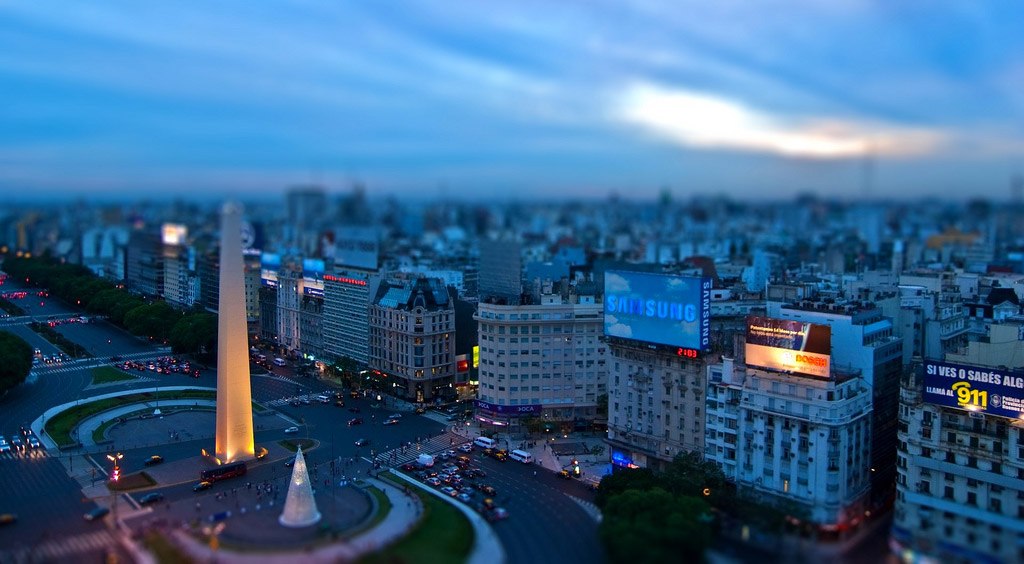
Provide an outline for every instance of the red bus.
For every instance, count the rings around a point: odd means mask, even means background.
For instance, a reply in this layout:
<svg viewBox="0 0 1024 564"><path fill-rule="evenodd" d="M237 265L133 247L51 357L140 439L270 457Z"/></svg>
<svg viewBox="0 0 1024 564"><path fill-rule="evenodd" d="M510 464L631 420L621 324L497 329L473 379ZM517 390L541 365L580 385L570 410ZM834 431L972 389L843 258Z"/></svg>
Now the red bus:
<svg viewBox="0 0 1024 564"><path fill-rule="evenodd" d="M248 470L245 461L241 461L203 470L202 469L200 477L202 481L214 482L240 476L244 476Z"/></svg>

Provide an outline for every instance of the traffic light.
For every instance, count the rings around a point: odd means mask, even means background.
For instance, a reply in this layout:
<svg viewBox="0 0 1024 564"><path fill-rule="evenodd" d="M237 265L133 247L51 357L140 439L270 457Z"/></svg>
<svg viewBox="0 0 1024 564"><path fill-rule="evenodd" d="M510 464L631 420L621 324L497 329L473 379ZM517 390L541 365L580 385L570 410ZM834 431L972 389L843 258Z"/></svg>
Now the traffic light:
<svg viewBox="0 0 1024 564"><path fill-rule="evenodd" d="M115 466L113 472L112 480L116 482L117 481L118 481L120 476L120 472L119 467Z"/></svg>

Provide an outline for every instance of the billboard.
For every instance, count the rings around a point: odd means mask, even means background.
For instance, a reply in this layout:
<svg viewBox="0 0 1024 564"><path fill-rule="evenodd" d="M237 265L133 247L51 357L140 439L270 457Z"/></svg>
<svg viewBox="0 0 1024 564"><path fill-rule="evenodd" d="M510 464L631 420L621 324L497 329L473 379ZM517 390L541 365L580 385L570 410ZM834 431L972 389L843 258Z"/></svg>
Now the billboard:
<svg viewBox="0 0 1024 564"><path fill-rule="evenodd" d="M181 224L165 223L162 226L162 244L170 246L178 246L186 244L187 232L187 227Z"/></svg>
<svg viewBox="0 0 1024 564"><path fill-rule="evenodd" d="M281 259L280 255L273 253L267 253L265 252L261 254L261 284L265 286L277 287L278 283L277 275L281 265Z"/></svg>
<svg viewBox="0 0 1024 564"><path fill-rule="evenodd" d="M605 284L604 332L606 336L623 338L696 350L707 350L710 345L710 296L712 283L710 278L666 275L620 271L605 271Z"/></svg>
<svg viewBox="0 0 1024 564"><path fill-rule="evenodd" d="M525 415L540 414L544 407L540 404L511 406L513 405L501 405L480 400L474 400L474 403L477 408L500 414L521 415Z"/></svg>
<svg viewBox="0 0 1024 564"><path fill-rule="evenodd" d="M747 316L747 323L745 353L747 365L803 374L825 378L830 378L831 329L829 326L790 320L786 320L756 316Z"/></svg>
<svg viewBox="0 0 1024 564"><path fill-rule="evenodd" d="M368 270L378 270L378 253L379 247L377 230L373 228L354 227L340 228L332 232L324 232L321 237L321 252L323 257L332 257L336 266L344 266Z"/></svg>
<svg viewBox="0 0 1024 564"><path fill-rule="evenodd" d="M1012 418L1021 418L1024 414L1024 373L1007 370L972 366L926 360L923 365L924 401L933 404Z"/></svg>

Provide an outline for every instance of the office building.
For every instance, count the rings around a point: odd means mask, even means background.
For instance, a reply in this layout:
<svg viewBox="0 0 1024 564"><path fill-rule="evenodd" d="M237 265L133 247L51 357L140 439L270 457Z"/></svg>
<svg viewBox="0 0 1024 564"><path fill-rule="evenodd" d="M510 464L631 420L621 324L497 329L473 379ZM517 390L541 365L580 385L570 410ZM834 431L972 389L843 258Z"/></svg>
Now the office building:
<svg viewBox="0 0 1024 564"><path fill-rule="evenodd" d="M369 351L369 367L379 373L381 382L396 396L415 402L432 402L454 398L456 394L455 384L455 314L451 296L441 280L421 278L407 283L382 282L369 309L370 344Z"/></svg>
<svg viewBox="0 0 1024 564"><path fill-rule="evenodd" d="M603 328L603 303L595 293L579 293L571 288L566 294L552 293L549 284L547 292L540 293L534 303L522 305L497 303L494 298L479 302L476 315L479 349L479 380L477 417L485 422L508 427L511 432L526 432L522 427L524 417L538 417L552 429L571 428L577 421L588 423L602 417L598 403L607 392L608 364L607 346L601 342Z"/></svg>
<svg viewBox="0 0 1024 564"><path fill-rule="evenodd" d="M331 363L347 358L364 367L369 365L369 307L380 283L380 278L373 272L352 269L324 275L323 326L323 346L325 359Z"/></svg>
<svg viewBox="0 0 1024 564"><path fill-rule="evenodd" d="M489 240L480 242L480 260L478 278L478 293L481 300L491 297L502 299L509 303L517 303L522 290L522 251L521 246L518 242L510 240Z"/></svg>

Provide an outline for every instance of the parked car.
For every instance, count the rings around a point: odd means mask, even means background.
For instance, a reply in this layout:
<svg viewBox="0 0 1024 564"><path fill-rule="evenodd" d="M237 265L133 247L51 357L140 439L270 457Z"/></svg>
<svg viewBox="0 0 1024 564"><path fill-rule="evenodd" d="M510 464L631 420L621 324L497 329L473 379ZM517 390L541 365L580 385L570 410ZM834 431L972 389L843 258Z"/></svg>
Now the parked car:
<svg viewBox="0 0 1024 564"><path fill-rule="evenodd" d="M101 519L109 513L109 508L103 507L97 507L92 510L84 514L85 520L89 521L93 521Z"/></svg>
<svg viewBox="0 0 1024 564"><path fill-rule="evenodd" d="M297 426L294 426L284 429L284 433L289 434L294 434L299 432L299 428Z"/></svg>
<svg viewBox="0 0 1024 564"><path fill-rule="evenodd" d="M149 466L164 462L162 456L157 455L153 455L144 460L144 465Z"/></svg>

